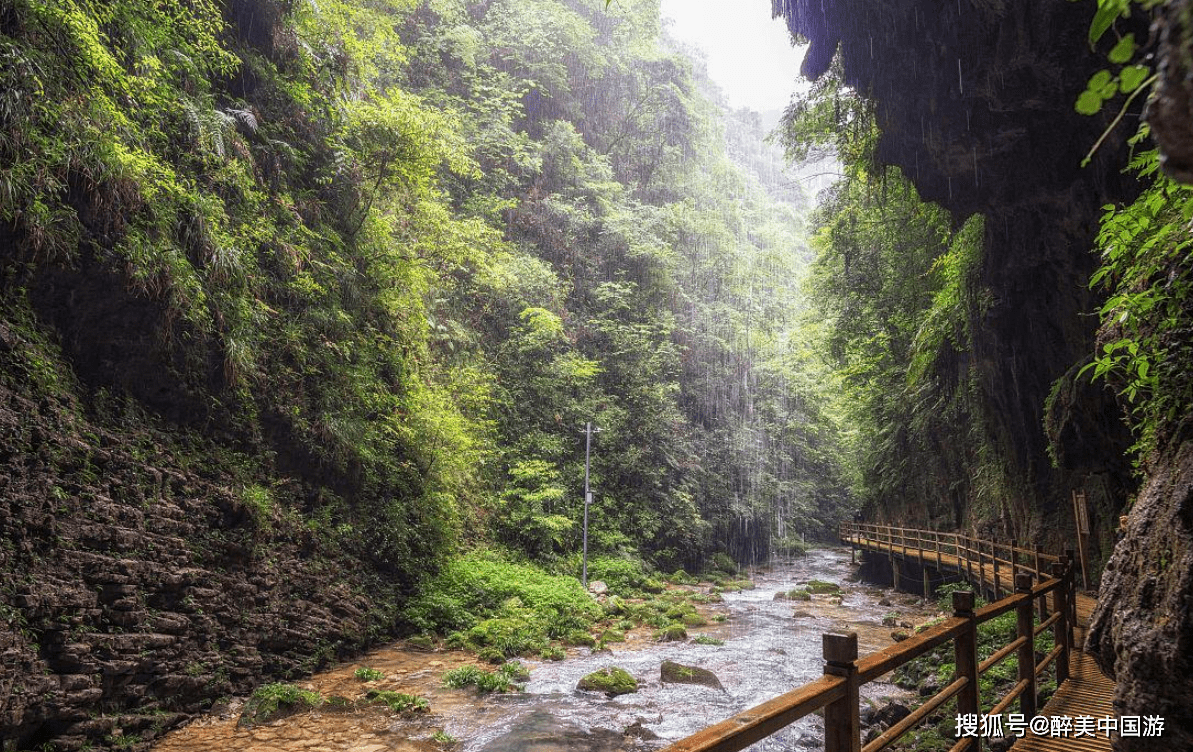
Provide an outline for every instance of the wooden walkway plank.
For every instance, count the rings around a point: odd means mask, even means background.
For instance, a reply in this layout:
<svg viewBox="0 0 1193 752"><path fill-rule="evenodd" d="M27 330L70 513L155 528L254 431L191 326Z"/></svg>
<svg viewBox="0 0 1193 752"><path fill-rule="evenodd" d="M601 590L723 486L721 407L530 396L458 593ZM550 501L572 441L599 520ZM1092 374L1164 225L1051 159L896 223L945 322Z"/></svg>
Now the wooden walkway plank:
<svg viewBox="0 0 1193 752"><path fill-rule="evenodd" d="M1074 599L1078 626L1074 631L1074 650L1070 652L1069 680L1063 683L1038 714L1047 717L1066 716L1070 718L1089 716L1096 720L1107 717L1117 718L1112 702L1115 684L1100 671L1092 656L1083 651L1084 637L1096 600L1079 592ZM915 559L919 564L950 569L965 577L969 569L986 588L995 588L995 572L992 564L962 559L952 554L909 547L856 534L842 535L843 542L859 549L879 552L901 558ZM1013 752L1109 752L1112 748L1112 737L1095 726L1095 736L1067 737L1037 736L1030 734L1016 741L1012 748ZM1011 587L1010 572L1005 566L999 568L999 587L1009 591Z"/></svg>

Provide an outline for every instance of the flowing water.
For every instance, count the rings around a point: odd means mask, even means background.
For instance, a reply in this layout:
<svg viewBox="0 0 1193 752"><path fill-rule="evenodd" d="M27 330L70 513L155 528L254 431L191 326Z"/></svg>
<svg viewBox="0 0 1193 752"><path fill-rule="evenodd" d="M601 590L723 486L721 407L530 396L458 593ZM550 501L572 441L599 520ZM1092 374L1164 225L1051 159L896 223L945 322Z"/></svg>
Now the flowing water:
<svg viewBox="0 0 1193 752"><path fill-rule="evenodd" d="M305 685L327 695L359 696L363 686L351 675L356 667L366 665L385 672L384 688L420 694L430 699L432 714L401 720L378 709L336 713L315 711L249 729L236 728L234 707L200 720L167 736L154 752L195 752L219 749L253 752L419 752L449 748L462 752L612 752L656 748L821 676L821 633L855 630L861 655L891 644L891 627L882 625L883 618L897 611L900 620L919 622L931 615L915 598L848 581L852 571L847 550L815 550L806 558L753 575L757 589L724 594L725 602L711 611L728 614L727 621L694 631L724 639L724 646L652 642L648 630L634 630L626 643L612 645L613 652L573 651L566 660L555 662L524 661L532 673L523 693L483 696L469 690L444 690L440 678L447 669L473 661L463 653L421 653L399 645L386 647L349 664L313 677ZM613 698L575 691L579 678L606 665L623 667L639 681L638 692ZM821 719L812 715L751 749L756 751L814 749L822 747ZM693 685L660 683L659 666L665 659L713 670L726 690ZM775 601L774 596L813 578L842 584L842 597L816 596L810 601ZM863 686L862 697L877 704L906 694L884 681ZM437 731L460 740L448 748L431 739Z"/></svg>

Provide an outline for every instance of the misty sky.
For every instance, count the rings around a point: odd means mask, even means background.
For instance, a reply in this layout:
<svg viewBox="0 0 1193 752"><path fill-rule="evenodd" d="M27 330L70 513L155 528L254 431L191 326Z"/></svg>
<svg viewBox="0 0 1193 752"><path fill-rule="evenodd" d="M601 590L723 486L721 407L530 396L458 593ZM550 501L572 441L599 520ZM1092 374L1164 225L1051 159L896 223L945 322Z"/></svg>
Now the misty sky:
<svg viewBox="0 0 1193 752"><path fill-rule="evenodd" d="M798 71L805 49L792 47L786 26L781 19L771 19L771 0L661 0L662 16L673 19L670 32L679 39L700 48L707 54L710 77L723 89L732 107L748 107L759 112L784 108L797 87Z"/></svg>

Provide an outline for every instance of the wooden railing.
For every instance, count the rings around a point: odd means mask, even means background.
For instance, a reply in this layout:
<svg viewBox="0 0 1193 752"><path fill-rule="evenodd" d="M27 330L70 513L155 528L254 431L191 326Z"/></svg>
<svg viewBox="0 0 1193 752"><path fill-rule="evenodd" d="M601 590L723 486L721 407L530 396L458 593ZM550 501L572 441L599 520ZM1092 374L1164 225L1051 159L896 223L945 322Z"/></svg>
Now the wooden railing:
<svg viewBox="0 0 1193 752"><path fill-rule="evenodd" d="M1058 685L1067 680L1072 637L1073 570L1067 559L1009 545L1004 546L955 534L852 523L842 527L842 539L857 545L859 540L874 541L874 549L890 550L963 573L968 562L978 561L977 576L982 578L982 564L1003 561L1013 573L1014 593L975 610L973 592L954 592L952 617L908 639L858 659L857 633L823 635L824 677L729 718L667 747L663 752L736 752L823 708L826 752L881 752L954 697L957 714L1004 714L1018 700L1020 712L1028 719L1036 715L1038 677L1054 663ZM909 715L866 744L861 745L860 687L949 642L953 644L956 670L954 680ZM977 655L977 626L1012 611L1017 613L1016 638L979 663ZM1016 685L983 712L978 680L982 674L1014 655L1018 665ZM1054 646L1038 665L1035 661L1035 637L1051 627ZM981 739L964 736L951 748L951 752L979 752ZM1038 576L1047 563L1048 577ZM1036 604L1040 604L1040 620L1036 618Z"/></svg>

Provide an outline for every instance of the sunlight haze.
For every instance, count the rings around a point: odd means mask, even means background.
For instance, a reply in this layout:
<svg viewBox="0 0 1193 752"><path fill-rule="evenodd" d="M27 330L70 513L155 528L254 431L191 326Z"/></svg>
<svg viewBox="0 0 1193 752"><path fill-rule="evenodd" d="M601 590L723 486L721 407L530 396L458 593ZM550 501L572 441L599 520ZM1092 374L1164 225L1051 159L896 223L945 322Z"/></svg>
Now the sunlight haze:
<svg viewBox="0 0 1193 752"><path fill-rule="evenodd" d="M793 47L787 27L781 19L772 19L769 0L661 0L661 10L665 21L670 18L669 30L679 40L698 47L706 54L710 77L721 87L732 107L747 107L762 112L785 108L793 92L802 85L798 71L806 46Z"/></svg>

